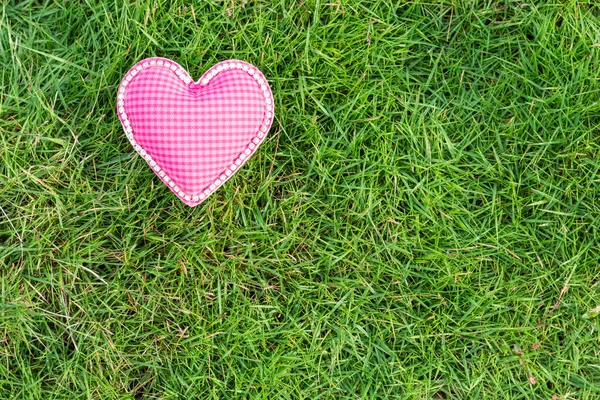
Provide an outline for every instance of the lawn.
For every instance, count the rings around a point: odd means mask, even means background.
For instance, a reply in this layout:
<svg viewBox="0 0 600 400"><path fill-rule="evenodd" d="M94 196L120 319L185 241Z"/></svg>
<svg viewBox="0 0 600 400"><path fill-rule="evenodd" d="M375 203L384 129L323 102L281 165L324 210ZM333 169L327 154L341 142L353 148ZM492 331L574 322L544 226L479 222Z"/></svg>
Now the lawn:
<svg viewBox="0 0 600 400"><path fill-rule="evenodd" d="M2 1L0 10L0 399L479 399L600 399L600 123L600 8L596 1L432 0L321 0L130 1ZM197 208L186 207L159 180L127 141L115 110L118 83L133 64L149 56L171 57L197 78L218 61L234 58L254 63L266 76L273 90L277 117L266 141L233 179Z"/></svg>

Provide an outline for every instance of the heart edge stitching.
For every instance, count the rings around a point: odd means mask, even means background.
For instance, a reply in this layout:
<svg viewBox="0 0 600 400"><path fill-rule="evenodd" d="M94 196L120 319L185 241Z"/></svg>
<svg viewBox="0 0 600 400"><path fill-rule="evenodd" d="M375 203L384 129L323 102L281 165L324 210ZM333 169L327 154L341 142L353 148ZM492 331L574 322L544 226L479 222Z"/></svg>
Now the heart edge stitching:
<svg viewBox="0 0 600 400"><path fill-rule="evenodd" d="M261 71L253 65L244 61L232 59L219 62L207 70L198 81L194 82L187 70L176 62L166 58L158 57L150 57L140 61L130 68L122 80L118 90L117 99L117 112L123 128L128 139L136 151L148 164L153 171L179 199L189 206L197 206L205 200L216 191L239 170L254 153L265 139L273 121L274 113L274 106L272 93L267 81ZM150 67L161 67L169 69L176 74L181 81L188 86L193 85L205 86L221 72L233 69L238 69L247 73L255 80L262 92L265 100L265 109L263 119L258 130L248 142L246 146L228 167L214 181L198 194L191 195L183 191L177 184L146 151L135 140L133 129L125 111L124 105L127 92L127 87L139 72Z"/></svg>

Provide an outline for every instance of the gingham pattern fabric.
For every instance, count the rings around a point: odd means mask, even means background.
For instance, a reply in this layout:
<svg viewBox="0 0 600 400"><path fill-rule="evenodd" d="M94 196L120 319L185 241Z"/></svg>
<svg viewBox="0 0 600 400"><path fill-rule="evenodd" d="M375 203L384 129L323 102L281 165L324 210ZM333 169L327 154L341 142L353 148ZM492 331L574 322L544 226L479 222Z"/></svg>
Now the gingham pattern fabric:
<svg viewBox="0 0 600 400"><path fill-rule="evenodd" d="M188 73L175 62L162 58L149 58L138 63L127 73L118 91L117 110L127 136L135 148L155 172L180 199L190 206L199 204L231 177L254 152L265 138L273 120L273 101L271 91L262 73L250 64L240 61L232 60L219 63L206 72L198 82L193 82Z"/></svg>

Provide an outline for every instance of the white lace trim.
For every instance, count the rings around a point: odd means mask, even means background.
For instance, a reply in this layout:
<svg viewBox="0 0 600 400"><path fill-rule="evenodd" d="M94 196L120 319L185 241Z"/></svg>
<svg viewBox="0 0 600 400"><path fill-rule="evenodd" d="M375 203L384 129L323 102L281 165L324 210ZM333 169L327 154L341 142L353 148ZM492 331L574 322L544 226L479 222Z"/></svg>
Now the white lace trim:
<svg viewBox="0 0 600 400"><path fill-rule="evenodd" d="M168 59L154 57L140 61L130 69L122 81L118 91L117 108L123 128L129 140L138 154L144 158L149 165L159 177L179 197L187 204L191 206L198 205L225 183L247 160L256 150L265 138L272 123L274 112L274 106L272 94L269 86L261 72L250 64L242 61L232 60L221 62L211 67L195 84L186 70L176 63ZM263 120L259 129L242 152L205 190L198 194L186 194L135 140L133 129L124 108L128 85L139 72L147 68L156 66L172 70L182 82L189 86L194 85L205 86L221 72L233 69L238 69L244 71L254 78L262 91L265 102L265 112Z"/></svg>

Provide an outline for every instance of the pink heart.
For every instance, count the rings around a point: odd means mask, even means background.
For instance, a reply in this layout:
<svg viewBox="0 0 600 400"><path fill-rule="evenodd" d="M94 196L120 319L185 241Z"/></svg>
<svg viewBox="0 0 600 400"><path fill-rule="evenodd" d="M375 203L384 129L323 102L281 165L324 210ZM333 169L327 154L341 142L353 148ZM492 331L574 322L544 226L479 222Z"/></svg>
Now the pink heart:
<svg viewBox="0 0 600 400"><path fill-rule="evenodd" d="M168 59L154 57L142 60L132 67L122 81L118 91L117 111L125 132L133 147L147 162L160 179L187 205L194 206L200 203L227 181L248 159L263 141L273 121L274 109L272 93L264 76L257 68L246 62L235 60L220 62L208 70L199 81L194 82L186 70L176 63Z"/></svg>

